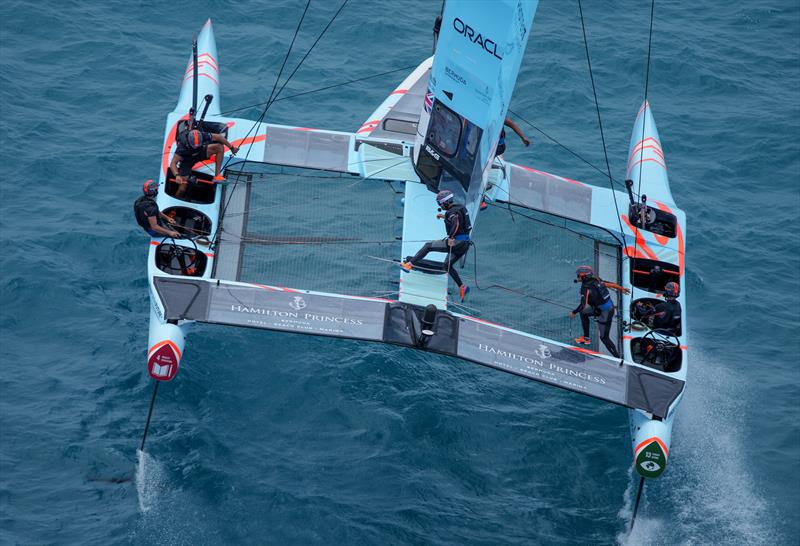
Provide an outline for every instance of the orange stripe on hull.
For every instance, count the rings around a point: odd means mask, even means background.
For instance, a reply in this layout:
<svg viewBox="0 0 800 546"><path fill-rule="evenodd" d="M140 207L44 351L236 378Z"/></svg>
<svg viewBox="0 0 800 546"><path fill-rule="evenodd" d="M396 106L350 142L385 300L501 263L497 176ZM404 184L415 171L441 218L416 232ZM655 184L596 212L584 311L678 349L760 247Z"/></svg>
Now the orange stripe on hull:
<svg viewBox="0 0 800 546"><path fill-rule="evenodd" d="M682 277L684 273L684 239L681 227L678 222L676 225L676 233L678 241L679 267L679 273ZM671 209L665 204L661 202L654 201L659 208L663 211L670 213L672 213Z"/></svg>
<svg viewBox="0 0 800 546"><path fill-rule="evenodd" d="M156 351L160 348L165 345L169 345L175 353L179 360L181 357L181 351L173 341L169 340L164 340L154 345L149 349L148 353L148 357L152 355Z"/></svg>
<svg viewBox="0 0 800 546"><path fill-rule="evenodd" d="M656 437L652 437L645 440L638 445L635 450L635 457L638 456L639 451L654 441L658 443L664 452L665 456L669 456L668 455L669 450L665 444L660 438Z"/></svg>
<svg viewBox="0 0 800 546"><path fill-rule="evenodd" d="M634 254L636 254L636 247L641 247L644 253L652 260L658 260L657 256L648 246L644 237L638 228L634 227L628 219L627 215L621 214L622 219L635 236L636 244L634 248ZM630 255L627 250L631 247L626 247L626 254ZM637 258L642 256L633 256Z"/></svg>
<svg viewBox="0 0 800 546"><path fill-rule="evenodd" d="M654 158L648 158L640 160L639 160L632 164L627 170L627 174L629 175L633 168L640 164L647 162L654 162L666 170L667 170L667 168L665 164L661 162Z"/></svg>

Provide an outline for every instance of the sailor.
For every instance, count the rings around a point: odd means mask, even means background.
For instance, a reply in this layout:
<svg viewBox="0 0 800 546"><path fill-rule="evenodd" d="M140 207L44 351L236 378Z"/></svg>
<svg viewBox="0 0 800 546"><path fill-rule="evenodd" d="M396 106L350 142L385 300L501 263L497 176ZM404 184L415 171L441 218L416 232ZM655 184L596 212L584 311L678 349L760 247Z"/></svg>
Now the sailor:
<svg viewBox="0 0 800 546"><path fill-rule="evenodd" d="M153 237L165 236L175 238L181 237L177 231L165 227L161 224L161 220L165 221L171 225L175 225L175 220L161 212L156 203L155 198L158 192L158 188L159 184L151 179L144 181L143 191L144 195L140 196L134 203L134 212L137 223L150 235Z"/></svg>
<svg viewBox="0 0 800 546"><path fill-rule="evenodd" d="M682 310L680 303L676 300L680 292L680 286L675 282L670 281L666 284L664 290L665 301L660 302L642 314L641 319L649 324L652 329L666 330L676 335L680 331Z"/></svg>
<svg viewBox="0 0 800 546"><path fill-rule="evenodd" d="M444 270L448 272L459 288L460 299L463 302L470 289L462 281L454 265L469 249L470 241L471 223L466 208L462 205L454 203L454 193L449 190L441 190L436 196L436 201L444 213L437 214L437 218L444 220L447 237L441 240L425 243L413 258L408 256L405 261L401 262L401 267L407 271L411 271L415 264L424 258L430 251L447 253L447 257L443 263Z"/></svg>
<svg viewBox="0 0 800 546"><path fill-rule="evenodd" d="M504 121L504 126L512 129L520 138L526 147L530 146L530 141L526 138L524 134L517 124L507 116ZM501 131L500 136L496 150L495 156L499 156L503 154L506 148L506 138L505 127ZM487 196L484 194L479 207L481 211L488 209Z"/></svg>
<svg viewBox="0 0 800 546"><path fill-rule="evenodd" d="M569 313L569 318L573 318L576 314L580 314L583 331L583 336L575 339L576 344L591 345L591 340L589 333L589 316L596 316L601 340L612 355L617 358L620 356L615 345L609 336L615 310L608 288L628 294L630 290L614 283L605 281L595 276L592 268L585 264L576 269L576 282L581 282L580 295L580 302L577 308Z"/></svg>
<svg viewBox="0 0 800 546"><path fill-rule="evenodd" d="M520 138L526 147L530 146L530 142L516 123L509 118L507 116L504 121L504 126L512 129ZM506 148L506 138L505 127L501 131L495 155L498 156L503 154Z"/></svg>
<svg viewBox="0 0 800 546"><path fill-rule="evenodd" d="M198 162L207 160L213 155L215 159L215 172L214 181L224 181L225 177L220 174L225 147L229 148L234 155L240 149L233 145L221 133L209 133L196 129L180 132L177 138L177 146L170 165L171 171L176 174L176 182L182 186L177 193L180 197L186 190L186 186L189 182L188 178L191 174L193 165Z"/></svg>

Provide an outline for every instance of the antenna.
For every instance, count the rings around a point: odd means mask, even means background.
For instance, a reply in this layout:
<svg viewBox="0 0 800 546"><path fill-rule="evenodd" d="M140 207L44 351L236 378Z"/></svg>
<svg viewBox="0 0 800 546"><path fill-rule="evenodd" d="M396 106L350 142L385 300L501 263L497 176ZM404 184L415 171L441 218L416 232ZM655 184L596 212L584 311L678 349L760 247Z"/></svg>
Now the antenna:
<svg viewBox="0 0 800 546"><path fill-rule="evenodd" d="M198 88L198 54L197 37L196 34L192 41L193 85L192 106L189 113L192 121L192 126L194 126L194 120L197 110Z"/></svg>

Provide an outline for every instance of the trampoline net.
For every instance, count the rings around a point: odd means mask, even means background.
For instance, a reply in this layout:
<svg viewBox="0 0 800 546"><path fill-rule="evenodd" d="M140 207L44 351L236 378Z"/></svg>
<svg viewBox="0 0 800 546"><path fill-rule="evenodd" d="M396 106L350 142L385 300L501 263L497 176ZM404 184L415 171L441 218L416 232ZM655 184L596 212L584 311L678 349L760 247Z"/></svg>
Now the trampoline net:
<svg viewBox="0 0 800 546"><path fill-rule="evenodd" d="M239 181L227 187L223 199L224 213L214 272L217 278L292 288L392 299L398 299L400 269L396 263L401 253L403 183L377 180L310 170L260 165L246 173L229 173L230 179ZM457 266L464 282L472 288L468 300L462 305L458 301L455 285L451 282L450 307L454 311L562 342L569 342L581 334L580 319L568 319L567 313L577 305L578 286L572 282L576 265L591 264L603 279L619 283L619 244L610 234L598 228L517 207L493 203L474 220L473 247ZM615 327L612 331L621 336L621 328Z"/></svg>

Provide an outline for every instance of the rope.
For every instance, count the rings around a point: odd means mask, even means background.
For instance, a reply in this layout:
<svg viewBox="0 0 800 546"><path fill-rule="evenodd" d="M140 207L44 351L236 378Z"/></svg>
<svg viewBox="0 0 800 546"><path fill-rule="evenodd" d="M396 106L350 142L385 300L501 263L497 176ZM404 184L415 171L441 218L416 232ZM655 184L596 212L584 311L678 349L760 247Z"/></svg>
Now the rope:
<svg viewBox="0 0 800 546"><path fill-rule="evenodd" d="M600 173L607 176L607 173L603 171L598 167L582 156L547 133L523 117L518 113L510 109L508 111L535 130L556 144ZM613 183L620 184L617 180L612 180ZM625 187L623 183L621 187Z"/></svg>
<svg viewBox="0 0 800 546"><path fill-rule="evenodd" d="M309 49L292 72L287 78L279 90L273 95L272 93L261 115L248 132L245 138L247 138L254 129L257 131L268 110L313 50L349 1L345 0L327 24ZM219 216L223 217L235 191L239 180L238 175L228 198ZM306 7L296 28L295 33L295 37L297 36L311 0L307 0ZM295 39L293 38L290 46L285 56L284 65L291 52ZM241 166L246 165L249 154L254 147L250 146ZM233 156L229 156L225 166L230 162ZM221 230L217 230L217 240L221 234ZM278 77L272 90L277 86Z"/></svg>
<svg viewBox="0 0 800 546"><path fill-rule="evenodd" d="M623 249L628 247L625 234L622 224L621 217L617 201L617 196L613 186L613 179L608 157L601 116L592 69L584 18L582 8L582 1L578 0L578 4L581 21L582 32L588 68L591 82L598 121L606 165L608 178L616 212L616 216L619 226L621 235L623 239ZM623 251L623 261L625 258Z"/></svg>
<svg viewBox="0 0 800 546"><path fill-rule="evenodd" d="M364 77L307 91L274 99L272 102L276 102L286 100L335 88L360 82L401 71L405 71L416 67L418 65L410 65L404 67ZM269 103L269 101L251 105L222 112L220 115L224 116L252 108L265 105Z"/></svg>

